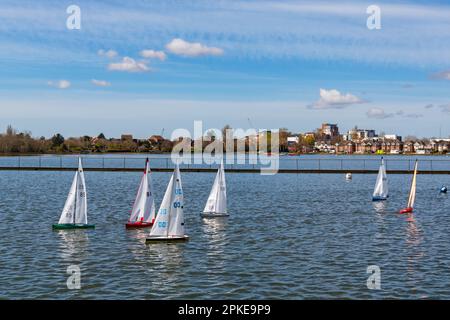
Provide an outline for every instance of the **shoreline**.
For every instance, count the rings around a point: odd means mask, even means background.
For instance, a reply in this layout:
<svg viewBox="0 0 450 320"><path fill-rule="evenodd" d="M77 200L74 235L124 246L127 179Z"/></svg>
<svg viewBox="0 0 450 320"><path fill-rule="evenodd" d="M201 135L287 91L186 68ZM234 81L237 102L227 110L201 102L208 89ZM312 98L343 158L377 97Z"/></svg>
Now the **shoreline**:
<svg viewBox="0 0 450 320"><path fill-rule="evenodd" d="M141 155L145 156L158 155L166 155L170 156L172 152L149 152L151 153L143 152L110 152L106 153L9 153L5 154L0 152L0 157L18 157L53 156L57 157L68 156L98 156L121 155ZM372 156L376 157L409 156L450 156L450 153L439 153L421 154L413 153L391 154L360 153L353 153L349 154L343 153L334 154L326 153L288 153L282 152L277 155L283 157L287 157L312 156L317 155L334 157L347 156ZM249 155L266 156L270 157L274 154L267 155L269 154L252 153L246 152L235 152L232 154L239 155ZM203 155L204 153L197 152L193 152L185 155ZM224 152L223 154L225 155L228 153Z"/></svg>
<svg viewBox="0 0 450 320"><path fill-rule="evenodd" d="M224 172L231 173L249 173L247 174L266 172L273 172L276 174L344 174L348 173L357 174L378 174L378 169L283 169L271 170L265 167L261 167L259 168L246 169L242 168L226 168ZM77 169L74 167L4 167L0 166L0 171L43 171L47 172L52 171L67 171L71 172ZM86 172L142 172L142 168L127 167L106 168L101 167L97 168L93 167L85 167L82 169ZM217 172L217 168L199 168L181 167L180 172L188 172L199 173L203 172L208 173L213 173ZM418 174L435 175L450 175L450 170L418 170ZM387 174L411 174L414 169L407 169L405 170L387 170ZM174 169L170 167L156 168L157 167L150 169L154 172L173 172Z"/></svg>

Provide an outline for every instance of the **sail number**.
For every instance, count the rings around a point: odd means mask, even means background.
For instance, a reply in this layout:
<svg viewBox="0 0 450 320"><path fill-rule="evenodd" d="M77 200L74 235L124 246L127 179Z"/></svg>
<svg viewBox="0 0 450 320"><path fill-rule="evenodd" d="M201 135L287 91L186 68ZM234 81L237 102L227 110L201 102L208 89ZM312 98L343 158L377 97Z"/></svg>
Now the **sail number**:
<svg viewBox="0 0 450 320"><path fill-rule="evenodd" d="M175 194L178 195L182 195L182 189L180 188L176 188L175 190Z"/></svg>
<svg viewBox="0 0 450 320"><path fill-rule="evenodd" d="M158 222L158 227L161 228L166 228L167 224L167 222L165 221L161 221L163 222Z"/></svg>
<svg viewBox="0 0 450 320"><path fill-rule="evenodd" d="M174 208L180 208L181 206L181 202L177 202L179 201L173 203Z"/></svg>
<svg viewBox="0 0 450 320"><path fill-rule="evenodd" d="M168 214L167 213L167 209L160 209L159 214L164 215Z"/></svg>

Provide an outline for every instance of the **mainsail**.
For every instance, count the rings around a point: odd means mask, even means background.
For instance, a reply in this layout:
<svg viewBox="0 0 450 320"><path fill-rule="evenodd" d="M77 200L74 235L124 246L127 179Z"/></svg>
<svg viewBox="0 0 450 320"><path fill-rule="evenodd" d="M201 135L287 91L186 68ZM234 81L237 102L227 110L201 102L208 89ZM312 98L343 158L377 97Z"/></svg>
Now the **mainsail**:
<svg viewBox="0 0 450 320"><path fill-rule="evenodd" d="M416 190L416 178L418 165L418 161L416 160L414 168L413 178L411 183L411 187L408 201L407 208L413 208L415 200Z"/></svg>
<svg viewBox="0 0 450 320"><path fill-rule="evenodd" d="M150 232L150 237L183 237L185 232L184 227L184 219L183 206L184 206L182 185L180 172L178 163L172 175L165 193L160 207L154 223Z"/></svg>
<svg viewBox="0 0 450 320"><path fill-rule="evenodd" d="M83 169L82 166L81 159L79 159L79 164L77 172L75 174L70 190L63 209L62 213L59 220L59 224L87 224L87 197L86 188Z"/></svg>
<svg viewBox="0 0 450 320"><path fill-rule="evenodd" d="M155 205L151 175L151 172L149 164L149 160L147 158L145 170L141 180L140 184L133 207L131 213L129 220L131 222L152 222L155 217Z"/></svg>
<svg viewBox="0 0 450 320"><path fill-rule="evenodd" d="M387 199L388 195L388 184L386 171L384 161L384 159L382 158L374 190L373 195L373 199L376 200L382 200Z"/></svg>
<svg viewBox="0 0 450 320"><path fill-rule="evenodd" d="M226 188L225 175L224 168L222 160L220 167L217 172L215 180L211 190L203 212L205 213L218 214L227 214L227 203Z"/></svg>

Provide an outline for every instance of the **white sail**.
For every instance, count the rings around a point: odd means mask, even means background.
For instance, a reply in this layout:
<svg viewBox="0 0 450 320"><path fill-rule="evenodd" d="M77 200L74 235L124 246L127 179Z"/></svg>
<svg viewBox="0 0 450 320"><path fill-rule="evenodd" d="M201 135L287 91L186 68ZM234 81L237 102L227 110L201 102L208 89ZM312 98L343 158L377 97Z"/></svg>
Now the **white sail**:
<svg viewBox="0 0 450 320"><path fill-rule="evenodd" d="M184 232L183 195L180 172L177 164L173 174L172 175L154 223L150 232L150 237L159 236L163 237L184 236Z"/></svg>
<svg viewBox="0 0 450 320"><path fill-rule="evenodd" d="M222 162L218 171L213 185L207 201L203 213L227 214L227 204L226 187L224 167Z"/></svg>
<svg viewBox="0 0 450 320"><path fill-rule="evenodd" d="M60 224L74 223L75 224L87 224L87 197L86 188L83 169L82 168L81 159L79 159L79 165L78 170L75 174L68 196L59 221Z"/></svg>
<svg viewBox="0 0 450 320"><path fill-rule="evenodd" d="M78 170L75 174L70 190L68 195L58 223L60 224L64 224L73 223L74 221L75 213L76 191L78 180Z"/></svg>
<svg viewBox="0 0 450 320"><path fill-rule="evenodd" d="M416 178L418 165L418 161L416 160L414 168L413 179L412 179L410 192L408 200L407 208L413 208L415 200L416 190Z"/></svg>
<svg viewBox="0 0 450 320"><path fill-rule="evenodd" d="M383 158L381 160L381 164L379 170L376 182L373 194L373 198L378 199L386 199L388 196L388 184L386 171Z"/></svg>
<svg viewBox="0 0 450 320"><path fill-rule="evenodd" d="M151 222L155 217L155 205L153 191L150 168L148 158L146 162L146 167L140 183L140 184L133 207L131 213L129 220L131 222L141 221L144 222Z"/></svg>

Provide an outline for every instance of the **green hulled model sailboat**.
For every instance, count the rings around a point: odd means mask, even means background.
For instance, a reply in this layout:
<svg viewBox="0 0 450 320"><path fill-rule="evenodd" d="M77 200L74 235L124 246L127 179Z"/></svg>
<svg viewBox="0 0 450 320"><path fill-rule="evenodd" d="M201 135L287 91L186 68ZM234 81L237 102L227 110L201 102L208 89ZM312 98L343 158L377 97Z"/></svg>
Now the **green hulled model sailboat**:
<svg viewBox="0 0 450 320"><path fill-rule="evenodd" d="M87 195L83 169L82 166L81 159L79 159L79 164L77 172L75 174L67 199L58 223L53 225L53 229L82 229L95 228L95 225L87 223Z"/></svg>

